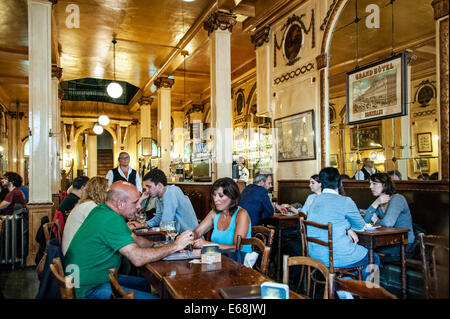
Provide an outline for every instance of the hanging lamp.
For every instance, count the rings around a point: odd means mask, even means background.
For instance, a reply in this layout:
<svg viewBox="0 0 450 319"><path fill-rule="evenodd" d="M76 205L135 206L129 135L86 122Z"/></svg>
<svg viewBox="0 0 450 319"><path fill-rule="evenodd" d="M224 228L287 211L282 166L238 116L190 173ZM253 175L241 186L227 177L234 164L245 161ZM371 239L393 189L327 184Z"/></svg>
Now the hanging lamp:
<svg viewBox="0 0 450 319"><path fill-rule="evenodd" d="M104 129L103 130L103 125L102 127L99 123L95 123L93 129L94 133L98 135L102 134Z"/></svg>
<svg viewBox="0 0 450 319"><path fill-rule="evenodd" d="M116 39L114 39L112 40L113 46L113 50L114 74L114 81L110 83L107 87L107 92L110 97L114 98L118 98L122 95L123 91L123 90L122 86L118 83L116 82L115 67L115 46L117 42Z"/></svg>
<svg viewBox="0 0 450 319"><path fill-rule="evenodd" d="M102 116L101 114L98 118L98 123L103 126L105 126L109 124L110 120L108 116L106 114L105 116L104 108L104 104L102 104L103 106Z"/></svg>

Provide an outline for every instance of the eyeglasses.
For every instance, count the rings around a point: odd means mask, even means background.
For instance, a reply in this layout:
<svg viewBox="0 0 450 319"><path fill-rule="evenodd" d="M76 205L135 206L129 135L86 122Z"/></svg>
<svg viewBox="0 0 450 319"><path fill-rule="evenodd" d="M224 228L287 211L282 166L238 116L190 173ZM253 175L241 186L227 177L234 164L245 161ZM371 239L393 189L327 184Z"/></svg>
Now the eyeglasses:
<svg viewBox="0 0 450 319"><path fill-rule="evenodd" d="M119 159L125 160L131 158L128 156L126 157L119 157Z"/></svg>

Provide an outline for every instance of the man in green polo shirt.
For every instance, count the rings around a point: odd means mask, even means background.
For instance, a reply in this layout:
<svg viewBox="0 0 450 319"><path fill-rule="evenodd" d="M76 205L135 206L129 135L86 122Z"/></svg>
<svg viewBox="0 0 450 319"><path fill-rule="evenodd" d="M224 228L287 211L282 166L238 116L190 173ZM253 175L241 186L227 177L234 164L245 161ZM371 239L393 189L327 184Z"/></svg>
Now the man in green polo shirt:
<svg viewBox="0 0 450 319"><path fill-rule="evenodd" d="M150 248L153 243L140 236L135 236L126 223L126 219L134 217L136 211L140 208L139 199L140 195L136 187L128 182L119 181L112 184L107 193L106 201L92 210L72 239L65 256L65 262L67 274L74 276L76 297L91 299L106 299L110 297L111 292L108 269L120 267L122 256L128 258L135 266L139 267L162 258L184 248L193 242L193 236L192 231L183 232L174 243L169 244L156 248ZM136 299L158 298L150 293L150 287L144 278L119 275L119 283L126 292L133 291Z"/></svg>

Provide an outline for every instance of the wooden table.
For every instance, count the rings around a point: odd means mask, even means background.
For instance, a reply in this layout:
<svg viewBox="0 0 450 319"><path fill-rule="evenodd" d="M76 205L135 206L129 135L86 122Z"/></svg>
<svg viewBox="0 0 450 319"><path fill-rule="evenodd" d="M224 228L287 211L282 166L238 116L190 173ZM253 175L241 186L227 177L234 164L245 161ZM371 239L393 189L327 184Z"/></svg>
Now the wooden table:
<svg viewBox="0 0 450 319"><path fill-rule="evenodd" d="M143 269L144 276L158 291L162 299L170 296L176 299L223 299L218 290L223 287L245 285L260 284L266 281L272 281L271 279L254 270L234 261L226 256L222 255L222 262L213 264L195 264L189 263L189 260L171 261L159 261L147 264ZM304 299L305 297L290 291L290 298L295 299Z"/></svg>
<svg viewBox="0 0 450 319"><path fill-rule="evenodd" d="M143 236L147 239L151 241L155 241L156 242L165 240L165 235L164 235L159 231L154 231L150 230L147 228L144 228L136 230L133 231L136 236Z"/></svg>
<svg viewBox="0 0 450 319"><path fill-rule="evenodd" d="M276 230L277 236L277 245L278 249L276 259L276 263L277 281L280 282L281 280L281 273L282 269L281 262L281 256L282 230L291 227L299 227L299 215L287 216L283 215L279 213L275 213L274 215L261 221L261 224L273 226Z"/></svg>
<svg viewBox="0 0 450 319"><path fill-rule="evenodd" d="M380 227L373 230L368 230L361 232L357 232L359 240L358 244L359 244L369 249L369 264L373 264L374 260L374 249L384 246L400 244L401 248L401 268L402 290L402 297L406 299L407 293L406 262L406 246L408 243L408 235L409 229L402 228L388 227Z"/></svg>

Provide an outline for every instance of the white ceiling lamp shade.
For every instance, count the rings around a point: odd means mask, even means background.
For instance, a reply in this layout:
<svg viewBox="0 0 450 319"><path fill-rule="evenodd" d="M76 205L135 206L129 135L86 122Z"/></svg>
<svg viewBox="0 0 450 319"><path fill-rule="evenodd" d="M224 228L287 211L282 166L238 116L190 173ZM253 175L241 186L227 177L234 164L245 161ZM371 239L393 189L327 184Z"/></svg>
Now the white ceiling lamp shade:
<svg viewBox="0 0 450 319"><path fill-rule="evenodd" d="M102 126L107 126L109 124L110 120L108 116L106 115L100 115L98 119L98 123Z"/></svg>
<svg viewBox="0 0 450 319"><path fill-rule="evenodd" d="M110 97L115 98L119 98L123 93L123 89L120 84L116 82L115 67L115 61L116 63L115 54L115 46L117 42L116 39L114 39L112 40L113 46L113 51L114 75L114 81L110 83L107 87L107 92Z"/></svg>
<svg viewBox="0 0 450 319"><path fill-rule="evenodd" d="M103 130L103 126L102 126L97 123L95 123L93 129L94 133L98 135L102 134L104 129Z"/></svg>

